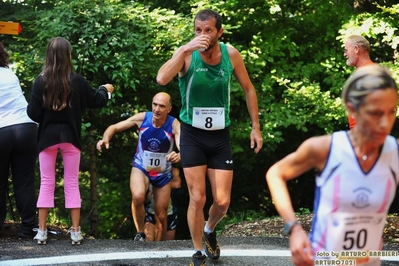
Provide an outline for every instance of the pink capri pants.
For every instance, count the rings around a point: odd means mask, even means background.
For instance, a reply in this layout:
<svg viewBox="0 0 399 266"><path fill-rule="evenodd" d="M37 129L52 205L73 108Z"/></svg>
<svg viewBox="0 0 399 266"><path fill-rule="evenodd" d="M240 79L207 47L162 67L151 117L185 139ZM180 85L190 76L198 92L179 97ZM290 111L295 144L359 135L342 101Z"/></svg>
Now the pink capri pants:
<svg viewBox="0 0 399 266"><path fill-rule="evenodd" d="M79 186L79 171L81 151L70 143L60 143L47 148L39 153L39 158L41 177L41 181L37 205L38 208L53 208L54 206L55 179L56 169L56 162L58 150L60 149L64 166L64 185L65 207L69 209L74 208L81 208L81 200Z"/></svg>

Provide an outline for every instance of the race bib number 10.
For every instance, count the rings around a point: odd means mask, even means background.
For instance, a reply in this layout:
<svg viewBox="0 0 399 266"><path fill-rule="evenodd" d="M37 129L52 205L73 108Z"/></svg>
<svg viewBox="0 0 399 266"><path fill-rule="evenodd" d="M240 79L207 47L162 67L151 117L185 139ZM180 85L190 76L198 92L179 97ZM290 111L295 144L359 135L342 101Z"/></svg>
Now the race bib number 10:
<svg viewBox="0 0 399 266"><path fill-rule="evenodd" d="M143 156L143 165L146 170L146 171L151 172L157 172L157 173L165 171L166 167L166 153L159 153L147 151L144 151Z"/></svg>
<svg viewBox="0 0 399 266"><path fill-rule="evenodd" d="M192 126L198 128L205 130L219 130L225 128L225 112L224 108L203 107L199 108L200 107L194 107L193 110Z"/></svg>

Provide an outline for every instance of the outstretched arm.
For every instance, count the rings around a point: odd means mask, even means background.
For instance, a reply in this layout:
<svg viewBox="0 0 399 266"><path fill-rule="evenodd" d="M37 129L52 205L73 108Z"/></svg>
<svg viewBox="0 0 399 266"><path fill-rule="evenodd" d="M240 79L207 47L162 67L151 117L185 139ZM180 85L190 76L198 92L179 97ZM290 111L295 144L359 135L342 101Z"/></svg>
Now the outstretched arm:
<svg viewBox="0 0 399 266"><path fill-rule="evenodd" d="M115 133L123 131L137 125L139 128L144 119L146 113L142 112L141 112L125 120L115 124L109 126L104 132L102 140L98 141L96 147L99 152L102 152L102 148L104 145L107 150L109 147L109 142Z"/></svg>

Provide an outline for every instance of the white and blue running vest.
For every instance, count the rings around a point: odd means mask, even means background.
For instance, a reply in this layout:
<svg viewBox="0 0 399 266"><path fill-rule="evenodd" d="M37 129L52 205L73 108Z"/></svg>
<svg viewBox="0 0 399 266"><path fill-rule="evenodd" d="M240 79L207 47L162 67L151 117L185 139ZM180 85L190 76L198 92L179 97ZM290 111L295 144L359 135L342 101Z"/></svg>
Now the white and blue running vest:
<svg viewBox="0 0 399 266"><path fill-rule="evenodd" d="M323 251L327 253L354 250L366 251L371 250L379 250L381 246L381 239L386 218L390 206L394 198L399 181L399 161L397 140L391 136L387 137L377 160L368 172L363 171L358 161L353 147L349 139L348 131L340 131L332 134L331 146L326 165L321 174L316 177L316 189L314 205L314 215L310 237L314 255ZM380 265L378 263L365 265Z"/></svg>

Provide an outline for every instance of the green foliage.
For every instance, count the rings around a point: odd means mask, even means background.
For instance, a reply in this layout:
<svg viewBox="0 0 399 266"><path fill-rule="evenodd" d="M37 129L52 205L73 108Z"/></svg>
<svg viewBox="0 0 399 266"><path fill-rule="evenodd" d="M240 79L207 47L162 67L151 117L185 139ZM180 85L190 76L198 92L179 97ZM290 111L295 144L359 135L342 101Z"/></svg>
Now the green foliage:
<svg viewBox="0 0 399 266"><path fill-rule="evenodd" d="M81 167L82 221L85 231L89 231L90 199L90 179L94 178L90 170L93 166L91 149L107 127L151 106L151 99L156 92L165 91L171 94L175 105L180 106L180 96L177 87L177 78L164 87L159 86L155 80L159 67L170 58L175 50L193 37L193 15L200 9L207 7L215 9L222 15L224 31L221 40L236 47L242 54L249 74L257 92L261 127L265 147L257 156L250 147L249 138L251 127L243 92L238 83L234 81L231 88L231 124L230 128L233 156L235 164L231 210L227 217L249 210L255 212L245 216L268 216L276 214L265 181L265 173L272 164L294 150L307 138L347 128L346 115L341 103L340 95L344 82L353 70L344 63L343 50L346 37L354 33L360 33L370 41L372 48L372 60L391 69L395 77L399 78L397 46L399 42L397 35L399 6L393 1L355 1L322 1L309 0L301 1L250 0L246 1L178 0L165 1L153 0L149 1L99 0L45 1L27 0L23 2L7 0L2 2L0 13L2 20L19 21L23 27L22 34L15 36L0 36L11 56L13 68L20 79L25 95L29 100L31 84L42 68L46 46L51 37L65 36L73 46L72 58L77 72L85 76L94 87L107 83L113 83L117 91L105 109L88 111L83 118L83 143ZM96 165L100 236L104 238L120 238L124 236L133 236L130 205L129 176L137 139L136 128L115 135L112 139L110 149L94 155ZM295 209L304 208L312 210L314 183L314 172L310 171L300 178L288 182ZM63 195L58 195L53 219L68 222L68 213L63 207ZM186 200L187 192L184 185L181 190L182 200ZM61 179L62 171L56 175ZM57 165L57 169L62 169L62 165ZM57 187L57 193L63 192Z"/></svg>
<svg viewBox="0 0 399 266"><path fill-rule="evenodd" d="M100 238L133 238L135 235L134 226L130 211L131 195L129 189L129 178L126 178L124 182L121 183L111 182L105 178L100 178L99 198L101 199L99 202L99 224ZM119 198L121 201L117 207L115 204L115 199Z"/></svg>
<svg viewBox="0 0 399 266"><path fill-rule="evenodd" d="M398 72L397 49L399 42L397 17L399 13L399 3L390 7L386 7L376 4L380 12L373 14L367 13L363 13L353 17L353 18L343 25L339 32L342 36L338 37L343 40L351 34L359 34L364 36L369 40L371 48L370 56L372 60L382 65L389 67L394 73L397 79L398 77Z"/></svg>
<svg viewBox="0 0 399 266"><path fill-rule="evenodd" d="M307 208L299 208L298 212L295 213L298 215L302 215L309 214L313 213Z"/></svg>

